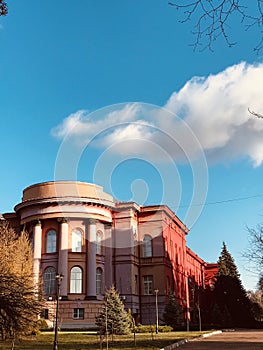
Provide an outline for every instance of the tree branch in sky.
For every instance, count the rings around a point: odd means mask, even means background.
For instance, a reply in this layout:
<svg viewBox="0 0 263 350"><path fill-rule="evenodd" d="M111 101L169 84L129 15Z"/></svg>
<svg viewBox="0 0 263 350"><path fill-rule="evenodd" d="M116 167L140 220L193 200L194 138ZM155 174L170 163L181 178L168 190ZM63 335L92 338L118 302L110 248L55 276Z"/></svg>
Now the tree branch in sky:
<svg viewBox="0 0 263 350"><path fill-rule="evenodd" d="M212 50L213 43L219 36L223 36L228 46L231 47L237 43L232 41L229 36L229 32L231 21L233 25L234 18L238 17L246 30L256 26L260 28L263 27L263 0L250 0L252 5L253 1L256 6L253 15L247 7L242 5L242 0L195 0L191 1L183 0L179 0L174 2L169 2L169 5L173 6L178 10L182 10L184 17L179 21L183 23L191 20L195 21L193 33L195 37L195 42L192 44L194 49L199 48ZM263 48L263 32L261 31L259 42L254 49L257 52Z"/></svg>
<svg viewBox="0 0 263 350"><path fill-rule="evenodd" d="M248 107L248 109L249 113L254 116L258 118L263 118L263 115L250 110Z"/></svg>
<svg viewBox="0 0 263 350"><path fill-rule="evenodd" d="M2 0L0 0L0 16L3 16L7 14L8 12L8 10L6 2Z"/></svg>

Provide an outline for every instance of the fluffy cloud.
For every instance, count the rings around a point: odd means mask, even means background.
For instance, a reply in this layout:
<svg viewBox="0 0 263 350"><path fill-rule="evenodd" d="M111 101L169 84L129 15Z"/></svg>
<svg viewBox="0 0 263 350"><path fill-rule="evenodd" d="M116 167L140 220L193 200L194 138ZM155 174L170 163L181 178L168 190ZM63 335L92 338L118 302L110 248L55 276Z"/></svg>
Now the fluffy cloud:
<svg viewBox="0 0 263 350"><path fill-rule="evenodd" d="M166 105L166 108L173 111L178 115L185 114L185 120L198 138L203 148L209 156L211 158L223 159L241 156L249 156L255 165L260 165L263 159L263 153L259 151L263 145L262 133L263 129L263 121L249 115L248 108L255 110L259 112L263 110L262 92L261 87L263 83L263 64L249 65L243 62L237 65L230 67L216 75L211 75L206 78L193 78L178 92L173 93Z"/></svg>
<svg viewBox="0 0 263 350"><path fill-rule="evenodd" d="M217 74L206 77L194 77L184 85L180 91L173 93L163 107L137 103L115 105L90 113L83 111L79 111L71 115L60 124L52 130L52 134L61 139L67 137L75 138L86 144L92 141L95 147L111 147L113 152L123 154L124 152L133 153L140 152L158 158L157 145L161 151L159 155L163 158L163 151L167 153L174 159L196 159L201 152L205 152L208 161L224 161L244 157L248 157L256 167L262 164L263 158L263 120L249 115L248 108L263 114L263 95L262 91L263 81L263 64L251 64L242 63L232 66ZM150 143L156 147L149 147Z"/></svg>

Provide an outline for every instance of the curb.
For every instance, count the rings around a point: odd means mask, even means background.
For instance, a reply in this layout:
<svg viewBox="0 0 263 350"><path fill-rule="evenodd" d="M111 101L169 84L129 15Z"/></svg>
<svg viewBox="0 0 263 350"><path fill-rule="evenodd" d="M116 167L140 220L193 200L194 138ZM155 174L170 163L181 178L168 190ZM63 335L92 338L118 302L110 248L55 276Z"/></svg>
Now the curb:
<svg viewBox="0 0 263 350"><path fill-rule="evenodd" d="M209 337L213 335L220 334L222 333L222 330L217 330L219 331L215 331L208 333L204 334L199 337L191 339L183 339L177 342L160 349L161 350L172 350L179 347L180 346L191 341L195 341L200 340L200 339Z"/></svg>
<svg viewBox="0 0 263 350"><path fill-rule="evenodd" d="M205 338L209 337L213 335L220 334L224 331L220 330L216 330L218 331L215 331L201 335L201 337L193 339L193 340L203 338Z"/></svg>

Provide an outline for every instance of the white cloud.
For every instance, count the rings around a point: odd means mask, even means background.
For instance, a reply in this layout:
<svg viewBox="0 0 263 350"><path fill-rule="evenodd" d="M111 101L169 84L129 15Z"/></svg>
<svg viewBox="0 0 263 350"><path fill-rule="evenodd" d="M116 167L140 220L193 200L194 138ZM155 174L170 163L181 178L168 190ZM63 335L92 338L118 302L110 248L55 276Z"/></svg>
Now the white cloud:
<svg viewBox="0 0 263 350"><path fill-rule="evenodd" d="M85 143L90 142L93 138L95 147L112 147L115 153L134 152L144 152L153 157L159 157L156 153L156 147L149 147L149 142L156 144L175 159L182 159L186 156L191 159L196 158L201 148L206 154L210 161L223 161L248 156L255 166L261 165L263 158L263 120L249 115L248 108L263 114L263 64L248 64L242 63L229 67L220 73L203 77L194 77L185 84L182 89L172 94L163 108L145 104L133 103L111 106L89 114L85 111L79 111L65 119L62 123L52 130L52 134L60 139L69 135ZM116 147L117 143L122 143L122 147ZM200 143L200 148L195 135Z"/></svg>
<svg viewBox="0 0 263 350"><path fill-rule="evenodd" d="M51 132L52 136L57 137L55 138L61 139L63 138L70 133L72 133L76 135L80 134L82 130L82 126L85 124L81 121L85 115L85 111L79 110L81 111L75 112L77 113L72 114L63 120L62 123L52 129Z"/></svg>
<svg viewBox="0 0 263 350"><path fill-rule="evenodd" d="M83 142L86 142L96 136L98 136L103 132L104 139L100 136L100 140L105 146L105 138L110 139L109 134L114 133L116 138L118 136L122 139L127 128L131 131L137 129L131 127L131 123L136 120L138 113L140 109L140 105L135 103L122 105L122 109L118 109L118 105L114 105L109 109L103 109L90 113L84 110L80 110L64 119L61 124L60 124L51 130L51 134L55 137L61 139L65 137L76 137L83 138ZM125 137L134 137L127 130ZM122 128L122 132L116 132L115 127ZM141 122L145 124L145 120ZM137 133L137 136L142 136Z"/></svg>
<svg viewBox="0 0 263 350"><path fill-rule="evenodd" d="M258 152L263 145L262 130L263 132L263 121L256 118L249 116L248 107L259 112L263 110L263 95L262 91L263 81L263 64L249 65L243 62L230 67L216 75L211 75L206 78L193 78L178 92L173 93L166 105L167 108L180 115L183 110L187 111L185 120L198 138L204 150L209 153L209 158L213 159L215 157L223 160L227 158L247 156L253 161L254 165L258 165L262 163L263 159L263 152Z"/></svg>

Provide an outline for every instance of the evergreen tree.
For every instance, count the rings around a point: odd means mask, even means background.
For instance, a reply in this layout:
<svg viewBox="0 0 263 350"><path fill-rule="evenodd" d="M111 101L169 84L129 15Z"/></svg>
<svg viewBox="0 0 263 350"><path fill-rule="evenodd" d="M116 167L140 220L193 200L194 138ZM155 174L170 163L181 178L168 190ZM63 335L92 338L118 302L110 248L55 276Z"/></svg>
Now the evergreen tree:
<svg viewBox="0 0 263 350"><path fill-rule="evenodd" d="M230 312L229 311L226 305L219 307L218 304L214 304L212 311L211 320L213 325L217 326L221 326L223 325L226 327L228 327L232 325L233 323Z"/></svg>
<svg viewBox="0 0 263 350"><path fill-rule="evenodd" d="M242 284L238 271L233 258L227 249L226 245L223 241L223 247L218 262L218 271L214 291L213 290L214 302L217 305L222 316L221 321L221 326L229 327L230 326L248 326L252 325L253 319L251 308L251 303Z"/></svg>
<svg viewBox="0 0 263 350"><path fill-rule="evenodd" d="M110 289L105 292L104 304L100 313L96 318L96 324L99 328L101 333L105 334L106 330L111 333L118 334L129 334L131 330L130 327L130 319L128 313L124 310L124 306L120 298L119 294L118 294L115 289L113 285Z"/></svg>
<svg viewBox="0 0 263 350"><path fill-rule="evenodd" d="M172 326L175 330L176 326L177 326L182 324L183 320L183 312L182 308L176 300L174 295L171 293L170 292L168 298L168 302L165 306L165 307L163 315L163 319L165 323L166 324Z"/></svg>
<svg viewBox="0 0 263 350"><path fill-rule="evenodd" d="M221 254L218 261L218 270L217 277L222 276L229 276L235 278L239 278L240 276L239 274L236 266L234 260L231 255L227 249L225 242L223 242L223 246L222 249Z"/></svg>

